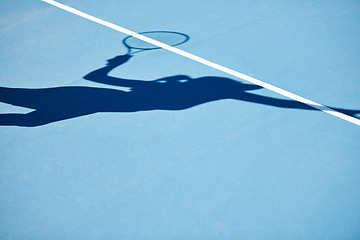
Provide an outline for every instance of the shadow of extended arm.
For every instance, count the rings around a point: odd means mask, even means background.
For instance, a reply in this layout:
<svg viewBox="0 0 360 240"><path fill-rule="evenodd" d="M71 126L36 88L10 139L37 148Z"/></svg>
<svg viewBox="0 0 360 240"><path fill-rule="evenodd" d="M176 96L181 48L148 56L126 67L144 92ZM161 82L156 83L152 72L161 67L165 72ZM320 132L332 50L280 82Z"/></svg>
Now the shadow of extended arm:
<svg viewBox="0 0 360 240"><path fill-rule="evenodd" d="M85 76L83 78L87 80L99 83L116 86L129 87L134 87L140 84L144 84L145 81L137 80L126 79L108 76L109 72L119 66L127 62L131 57L131 55L121 55L108 60L108 64L104 67L91 72Z"/></svg>
<svg viewBox="0 0 360 240"><path fill-rule="evenodd" d="M296 101L292 100L280 99L264 96L251 93L242 93L242 94L234 98L234 99L255 103L262 104L270 106L284 108L293 109L312 110L319 111L318 109L309 105ZM360 112L360 110L356 110L339 108L331 107L327 106L327 107L339 112L343 113L347 115L352 116L358 119L360 118L357 116Z"/></svg>

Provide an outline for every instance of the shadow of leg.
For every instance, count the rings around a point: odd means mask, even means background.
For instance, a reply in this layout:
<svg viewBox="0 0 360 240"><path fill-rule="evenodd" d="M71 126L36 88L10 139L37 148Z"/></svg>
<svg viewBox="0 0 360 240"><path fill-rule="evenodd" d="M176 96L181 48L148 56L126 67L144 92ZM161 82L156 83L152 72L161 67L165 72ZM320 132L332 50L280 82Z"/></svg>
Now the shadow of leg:
<svg viewBox="0 0 360 240"><path fill-rule="evenodd" d="M359 119L360 119L360 110L354 110L346 109L336 108L330 107L333 109L337 111L345 114L356 118Z"/></svg>

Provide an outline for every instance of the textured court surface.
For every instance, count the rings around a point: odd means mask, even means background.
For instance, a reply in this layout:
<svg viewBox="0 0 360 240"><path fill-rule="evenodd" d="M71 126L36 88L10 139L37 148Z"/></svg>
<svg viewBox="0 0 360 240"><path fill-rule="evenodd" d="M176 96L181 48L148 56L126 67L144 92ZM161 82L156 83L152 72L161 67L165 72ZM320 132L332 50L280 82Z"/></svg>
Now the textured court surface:
<svg viewBox="0 0 360 240"><path fill-rule="evenodd" d="M227 99L207 103L180 111L141 111L134 113L97 113L34 127L0 126L0 239L271 239L360 239L360 127L322 112L283 108L243 101ZM356 1L234 1L175 0L171 1L60 0L62 3L134 31L165 30L181 32L190 36L190 40L179 48L328 106L347 109L360 109L360 4ZM106 60L127 52L121 41L125 35L36 0L18 1L3 0L0 4L0 59L1 63L0 87L38 89L69 87L118 88L85 80L84 75L105 66ZM149 81L176 75L185 75L195 78L213 76L236 79L226 74L164 50L156 50L137 54L131 59L111 72L111 76ZM0 102L0 115L11 113L27 113L33 110ZM264 89L251 92L273 98L286 99L281 96ZM77 101L63 94L63 101Z"/></svg>

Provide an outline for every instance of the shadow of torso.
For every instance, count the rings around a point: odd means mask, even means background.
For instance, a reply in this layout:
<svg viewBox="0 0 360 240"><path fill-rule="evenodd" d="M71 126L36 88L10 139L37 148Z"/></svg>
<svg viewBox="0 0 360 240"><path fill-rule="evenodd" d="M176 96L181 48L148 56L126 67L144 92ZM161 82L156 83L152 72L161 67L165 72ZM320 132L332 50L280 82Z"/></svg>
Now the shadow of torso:
<svg viewBox="0 0 360 240"><path fill-rule="evenodd" d="M86 113L107 112L133 112L151 110L183 110L201 104L222 99L231 98L247 89L243 88L256 85L242 84L227 78L215 77L204 77L196 79L176 80L172 81L171 76L165 81L142 81L142 83L132 87L129 92L108 88L82 87L63 87L43 89L24 89L24 91L32 91L32 97L27 99L22 105L41 111L58 111L62 114L73 113L70 115Z"/></svg>
<svg viewBox="0 0 360 240"><path fill-rule="evenodd" d="M196 106L205 103L222 99L233 98L237 98L247 90L251 90L261 88L255 85L241 83L227 78L217 77L204 77L193 79L187 76L179 75L160 79L153 81L144 81L136 80L128 82L134 83L129 92L109 88L105 88L74 86L37 89L30 89L8 88L0 87L0 101L18 106L30 108L36 110L28 114L17 114L7 115L1 114L0 125L36 126L58 121L100 112L133 112L155 110L182 110Z"/></svg>

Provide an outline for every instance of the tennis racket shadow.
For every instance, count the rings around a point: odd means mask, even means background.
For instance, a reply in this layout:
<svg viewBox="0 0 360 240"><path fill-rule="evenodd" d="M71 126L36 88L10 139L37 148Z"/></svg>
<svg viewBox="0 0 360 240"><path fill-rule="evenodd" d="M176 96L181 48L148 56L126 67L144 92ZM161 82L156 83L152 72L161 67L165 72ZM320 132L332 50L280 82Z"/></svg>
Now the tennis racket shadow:
<svg viewBox="0 0 360 240"><path fill-rule="evenodd" d="M110 71L128 62L136 53L158 49L142 45L134 39L127 37L123 42L128 49L127 53L108 60L106 65L86 75L84 79L95 82L115 86L128 87L132 90L128 92L110 88L75 86L36 89L14 88L0 87L0 102L22 107L33 109L31 113L23 114L16 113L8 114L0 114L0 126L9 126L36 127L56 122L98 113L113 112L126 113L157 110L176 111L188 109L206 103L227 99L231 99L287 109L310 110L319 111L310 106L291 100L279 99L256 94L251 91L263 88L253 84L246 84L229 78L210 76L195 78L185 75L168 76L150 81L113 77L109 75ZM184 34L177 34L181 41L167 41L171 46L182 44L190 38ZM354 110L338 108L332 109L353 116L360 113L360 110ZM169 36L169 31L165 34L157 32L159 40ZM175 35L172 31L170 35Z"/></svg>
<svg viewBox="0 0 360 240"><path fill-rule="evenodd" d="M171 31L148 31L146 32L142 32L137 34L133 36L129 36L123 39L122 44L126 47L128 51L125 55L131 55L142 52L146 51L157 50L162 49L164 45L174 47L183 44L188 41L189 41L190 37L183 33Z"/></svg>
<svg viewBox="0 0 360 240"><path fill-rule="evenodd" d="M109 65L120 65L126 62L129 58L138 53L156 50L162 50L162 47L149 43L149 41L154 41L158 43L168 45L166 46L174 47L186 43L190 38L189 36L183 33L171 31L148 31L139 33L135 36L129 36L123 39L122 44L127 50L126 53L107 60ZM139 37L144 38L144 40L139 39Z"/></svg>

